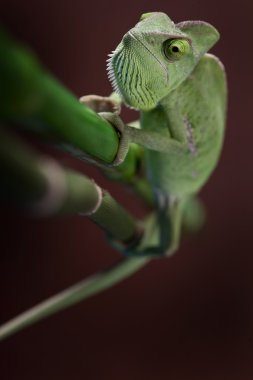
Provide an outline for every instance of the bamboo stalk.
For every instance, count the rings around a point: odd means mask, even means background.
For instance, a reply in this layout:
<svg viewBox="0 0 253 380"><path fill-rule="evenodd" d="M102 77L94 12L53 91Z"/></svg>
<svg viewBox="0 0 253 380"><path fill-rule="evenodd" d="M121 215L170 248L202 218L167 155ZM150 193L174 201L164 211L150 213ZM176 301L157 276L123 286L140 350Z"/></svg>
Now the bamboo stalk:
<svg viewBox="0 0 253 380"><path fill-rule="evenodd" d="M7 134L2 125L0 131L0 176L1 184L0 191L2 199L6 199L12 202L19 203L26 206L27 202L32 202L37 200L44 196L47 190L47 180L44 174L40 169L39 161L34 159L35 158L32 150L27 147L27 145Z"/></svg>
<svg viewBox="0 0 253 380"><path fill-rule="evenodd" d="M124 242L130 240L135 237L137 229L135 219L106 192L101 189L95 182L82 174L69 169L65 169L51 158L42 157L28 149L25 143L21 143L17 138L11 137L4 131L0 129L0 155L1 163L0 168L3 181L1 188L5 190L5 195L18 202L24 205L37 216L45 216L62 213L81 213L87 216L96 223L112 237Z"/></svg>
<svg viewBox="0 0 253 380"><path fill-rule="evenodd" d="M66 150L72 151L77 155L86 157L88 155L106 163L111 163L115 159L119 146L119 135L113 126L87 107L79 103L79 101L55 79L42 68L31 52L17 44L1 32L0 37L0 118L6 122L14 122L25 127L29 127L32 132L64 146Z"/></svg>
<svg viewBox="0 0 253 380"><path fill-rule="evenodd" d="M8 173L1 187L7 186L6 193L17 194L19 203L24 202L35 215L47 215L55 213L75 212L79 211L85 214L105 231L112 238L124 245L136 239L137 227L134 218L107 193L101 190L95 182L76 172L63 168L52 159L42 158L27 148L25 144L10 136L0 129L0 151L1 173ZM34 323L106 289L134 273L146 264L150 260L146 257L125 259L103 272L91 277L61 292L11 320L0 327L0 340L1 340ZM15 189L12 188L13 184L12 177L15 181Z"/></svg>
<svg viewBox="0 0 253 380"><path fill-rule="evenodd" d="M122 242L130 243L138 238L138 229L137 224L134 220L131 214L127 211L114 199L112 197L108 192L103 191L103 196L100 207L98 207L97 211L89 216L90 219L97 224L107 232L112 237Z"/></svg>

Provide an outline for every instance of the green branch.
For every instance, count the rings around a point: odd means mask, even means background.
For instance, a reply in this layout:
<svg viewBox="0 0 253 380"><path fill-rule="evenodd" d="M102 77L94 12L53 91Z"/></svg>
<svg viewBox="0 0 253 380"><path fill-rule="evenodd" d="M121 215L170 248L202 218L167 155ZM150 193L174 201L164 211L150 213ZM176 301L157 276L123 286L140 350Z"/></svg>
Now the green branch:
<svg viewBox="0 0 253 380"><path fill-rule="evenodd" d="M151 259L146 257L144 258L132 258L122 260L121 262L110 268L106 271L86 279L63 291L41 303L8 322L0 327L0 341L15 333L53 314L69 307L102 291L103 291L133 274L144 266Z"/></svg>
<svg viewBox="0 0 253 380"><path fill-rule="evenodd" d="M2 32L0 32L0 118L2 121L16 123L30 129L34 133L64 146L66 150L75 151L77 155L91 156L106 163L112 163L117 153L119 145L119 136L115 129L107 122L90 109L81 104L70 92L42 68L32 53L28 50L18 45Z"/></svg>

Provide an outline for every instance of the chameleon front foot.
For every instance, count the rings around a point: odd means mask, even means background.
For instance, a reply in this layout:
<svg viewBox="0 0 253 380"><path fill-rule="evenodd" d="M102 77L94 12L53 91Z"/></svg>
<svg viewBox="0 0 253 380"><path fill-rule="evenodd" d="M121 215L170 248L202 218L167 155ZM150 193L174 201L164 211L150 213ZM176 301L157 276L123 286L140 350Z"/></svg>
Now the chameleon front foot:
<svg viewBox="0 0 253 380"><path fill-rule="evenodd" d="M111 124L117 131L119 135L119 140L120 142L117 154L110 166L116 166L123 162L128 152L129 148L129 140L128 136L125 132L125 125L123 121L121 119L116 113L106 112L100 112L99 115Z"/></svg>
<svg viewBox="0 0 253 380"><path fill-rule="evenodd" d="M81 103L87 106L93 110L98 113L103 112L111 112L116 114L119 115L121 111L121 103L119 99L114 96L114 94L112 94L112 95L108 97L104 97L96 95L92 95L82 96L79 100Z"/></svg>
<svg viewBox="0 0 253 380"><path fill-rule="evenodd" d="M124 122L120 119L119 115L121 111L121 102L118 96L114 93L108 97L104 97L96 95L90 95L84 96L79 99L81 103L87 106L96 112L103 118L107 121L115 128L118 133L119 137L119 146L118 151L112 163L106 165L107 169L109 167L116 166L123 162L125 158L129 148L129 139L126 132ZM100 162L99 166L103 166Z"/></svg>

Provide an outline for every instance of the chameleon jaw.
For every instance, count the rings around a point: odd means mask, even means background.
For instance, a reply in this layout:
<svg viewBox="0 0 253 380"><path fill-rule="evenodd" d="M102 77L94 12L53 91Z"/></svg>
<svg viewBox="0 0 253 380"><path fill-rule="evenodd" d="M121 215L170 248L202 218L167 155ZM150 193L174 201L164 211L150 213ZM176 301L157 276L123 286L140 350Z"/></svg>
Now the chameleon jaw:
<svg viewBox="0 0 253 380"><path fill-rule="evenodd" d="M137 81L140 81L142 68L138 61L138 59L131 50L122 45L122 42L113 52L108 55L107 64L107 70L108 78L115 92L118 93L128 107L133 109L147 111L154 108L158 102L154 97L149 87L142 77L141 84Z"/></svg>
<svg viewBox="0 0 253 380"><path fill-rule="evenodd" d="M115 56L119 51L119 49L115 49L117 50L113 51L109 54L108 55L106 71L107 69L107 75L113 89L113 91L119 95L127 106L132 109L137 110L138 110L138 108L131 105L124 95L123 91L121 91L120 86L119 86L115 72L113 61L113 59Z"/></svg>

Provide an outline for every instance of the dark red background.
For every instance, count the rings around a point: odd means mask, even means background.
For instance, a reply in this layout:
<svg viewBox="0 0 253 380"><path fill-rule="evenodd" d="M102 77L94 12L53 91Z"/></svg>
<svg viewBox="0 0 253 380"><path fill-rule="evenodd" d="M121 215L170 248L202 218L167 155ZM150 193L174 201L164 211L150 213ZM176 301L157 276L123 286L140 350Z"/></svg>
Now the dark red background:
<svg viewBox="0 0 253 380"><path fill-rule="evenodd" d="M104 2L30 0L2 2L0 15L15 36L32 47L47 68L78 96L91 93L108 94L111 90L105 71L106 55L114 49L124 33L137 22L141 13L156 10L165 11L175 22L190 19L201 19L214 24L221 33L221 41L212 51L221 58L227 68L230 95L226 141L220 164L201 194L208 211L208 222L200 236L184 241L178 253L171 259L155 261L133 277L110 290L21 332L0 344L0 378L4 380L29 379L96 379L147 380L160 379L187 380L198 379L247 380L253 378L253 300L252 211L253 207L252 146L253 133L252 120L252 77L253 59L252 38L253 4L251 0L238 2L185 0L179 1L138 1L127 2L108 0ZM87 220L76 217L55 218L50 220L31 221L16 212L1 212L0 271L0 323L5 321L20 312L88 275L116 261L120 256L107 245L101 232ZM146 210L128 193L115 184L108 184L96 170L62 155L58 155L65 164L74 166L91 176L140 216ZM125 113L126 121L130 114Z"/></svg>

